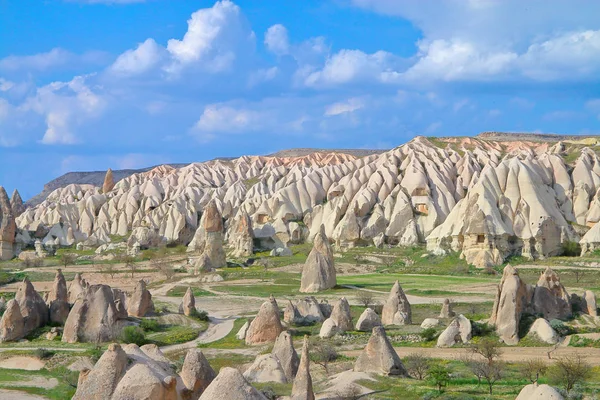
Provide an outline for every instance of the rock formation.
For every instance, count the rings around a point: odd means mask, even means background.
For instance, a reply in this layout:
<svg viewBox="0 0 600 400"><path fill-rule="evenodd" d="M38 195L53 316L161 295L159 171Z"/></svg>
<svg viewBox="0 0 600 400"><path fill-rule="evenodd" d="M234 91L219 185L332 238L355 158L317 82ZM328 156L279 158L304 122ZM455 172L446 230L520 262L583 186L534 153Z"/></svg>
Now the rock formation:
<svg viewBox="0 0 600 400"><path fill-rule="evenodd" d="M87 282L81 277L80 273L76 273L73 280L69 286L68 293L68 299L69 303L74 304L78 297L88 286Z"/></svg>
<svg viewBox="0 0 600 400"><path fill-rule="evenodd" d="M229 243L233 248L233 257L250 257L253 253L254 234L252 228L252 223L249 215L245 211L236 219L229 237Z"/></svg>
<svg viewBox="0 0 600 400"><path fill-rule="evenodd" d="M568 318L572 315L572 311L570 301L570 297L564 287L560 282L558 275L551 269L547 267L540 277L534 290L533 299L533 308L535 313L542 314L547 320Z"/></svg>
<svg viewBox="0 0 600 400"><path fill-rule="evenodd" d="M15 296L15 300L19 305L21 314L24 321L24 335L28 334L37 328L47 324L49 317L49 313L48 308L40 295L35 290L28 278L25 278L19 288Z"/></svg>
<svg viewBox="0 0 600 400"><path fill-rule="evenodd" d="M300 324L303 322L303 318L300 314L298 310L291 300L288 300L288 303L284 309L283 320L285 323L293 325Z"/></svg>
<svg viewBox="0 0 600 400"><path fill-rule="evenodd" d="M560 340L559 336L555 330L551 326L548 321L543 318L538 318L532 325L529 330L527 336L545 343L550 344L556 344Z"/></svg>
<svg viewBox="0 0 600 400"><path fill-rule="evenodd" d="M527 385L521 390L519 394L515 400L564 400L564 398L555 388L550 386L546 384L540 384L542 385L536 383Z"/></svg>
<svg viewBox="0 0 600 400"><path fill-rule="evenodd" d="M140 280L136 285L134 291L128 301L128 306L127 310L129 316L139 317L143 317L150 313L154 312L154 306L151 293L147 290L145 280Z"/></svg>
<svg viewBox="0 0 600 400"><path fill-rule="evenodd" d="M183 398L197 399L216 377L216 373L210 365L202 352L197 349L192 349L187 352L180 375L183 383L187 390L186 396Z"/></svg>
<svg viewBox="0 0 600 400"><path fill-rule="evenodd" d="M449 299L445 299L442 305L442 307L440 313L439 318L445 318L443 319L452 318L456 315L455 313L452 309L452 305Z"/></svg>
<svg viewBox="0 0 600 400"><path fill-rule="evenodd" d="M278 359L285 374L287 382L292 382L297 373L299 362L299 357L293 345L292 337L290 333L284 330L278 337L272 350L271 354Z"/></svg>
<svg viewBox="0 0 600 400"><path fill-rule="evenodd" d="M319 335L322 338L327 338L331 337L337 333L342 333L353 329L351 313L349 304L345 297L341 297L335 304L331 313L331 316L323 323Z"/></svg>
<svg viewBox="0 0 600 400"><path fill-rule="evenodd" d="M7 303L6 308L0 320L0 342L16 341L24 337L25 333L24 328L25 326L23 317L20 310L19 305L14 298Z"/></svg>
<svg viewBox="0 0 600 400"><path fill-rule="evenodd" d="M250 385L243 376L237 369L228 367L222 367L218 375L207 388L199 398L201 400L267 400L266 397Z"/></svg>
<svg viewBox="0 0 600 400"><path fill-rule="evenodd" d="M466 344L470 341L472 334L472 328L470 320L459 314L439 336L437 342L437 347L450 347L458 343Z"/></svg>
<svg viewBox="0 0 600 400"><path fill-rule="evenodd" d="M271 382L283 384L287 383L285 372L278 358L272 354L266 354L262 355L258 355L252 365L244 372L243 377L249 382L254 383L260 383Z"/></svg>
<svg viewBox="0 0 600 400"><path fill-rule="evenodd" d="M264 302L261 306L257 315L250 324L246 333L245 339L246 345L259 344L269 342L274 342L283 330L280 319L280 312L275 298L271 295L269 300Z"/></svg>
<svg viewBox="0 0 600 400"><path fill-rule="evenodd" d="M117 313L117 319L124 319L128 317L126 305L126 297L125 292L119 289L112 288L113 298L115 306Z"/></svg>
<svg viewBox="0 0 600 400"><path fill-rule="evenodd" d="M597 308L596 297L594 293L590 290L585 290L582 297L581 308L582 312L591 316L596 317L597 315Z"/></svg>
<svg viewBox="0 0 600 400"><path fill-rule="evenodd" d="M529 311L532 295L532 289L521 280L517 271L514 267L507 265L504 270L501 282L498 287L490 321L490 323L496 326L496 330L501 340L510 345L518 344L519 339L519 322L523 313Z"/></svg>
<svg viewBox="0 0 600 400"><path fill-rule="evenodd" d="M311 324L324 321L325 317L323 314L320 304L316 299L317 298L311 296L300 300L294 305L296 309L301 318L302 323L307 324Z"/></svg>
<svg viewBox="0 0 600 400"><path fill-rule="evenodd" d="M15 189L10 199L10 203L11 207L14 217L15 218L19 217L26 209L26 208L23 201L21 196L17 189Z"/></svg>
<svg viewBox="0 0 600 400"><path fill-rule="evenodd" d="M85 370L80 372L77 391L71 400L102 400L111 399L114 391L123 373L127 366L128 360L127 355L120 345L116 344L111 344L97 362L92 370Z"/></svg>
<svg viewBox="0 0 600 400"><path fill-rule="evenodd" d="M200 226L195 234L191 247L202 251L202 255L209 259L211 268L221 268L227 266L223 244L223 219L215 201L211 200L204 208Z"/></svg>
<svg viewBox="0 0 600 400"><path fill-rule="evenodd" d="M363 331L367 332L372 330L375 327L382 325L381 320L374 310L370 308L366 308L361 315L358 320L355 327L357 331Z"/></svg>
<svg viewBox="0 0 600 400"><path fill-rule="evenodd" d="M70 308L69 307L68 297L66 281L60 269L59 269L56 274L53 284L46 301L50 314L50 322L64 324L68 316Z"/></svg>
<svg viewBox="0 0 600 400"><path fill-rule="evenodd" d="M412 316L411 307L406 296L403 291L398 281L396 281L393 286L389 295L383 307L381 320L384 325L410 325L412 322Z"/></svg>
<svg viewBox="0 0 600 400"><path fill-rule="evenodd" d="M245 340L248 329L249 329L250 323L249 321L246 321L242 327L241 327L236 335L236 338L240 340Z"/></svg>
<svg viewBox="0 0 600 400"><path fill-rule="evenodd" d="M435 328L439 326L440 325L440 321L438 319L432 318L425 318L421 324L420 326L422 329Z"/></svg>
<svg viewBox="0 0 600 400"><path fill-rule="evenodd" d="M115 185L112 169L109 168L106 173L103 184L102 189L102 194L106 194L113 190L113 189Z"/></svg>
<svg viewBox="0 0 600 400"><path fill-rule="evenodd" d="M310 368L309 347L308 336L305 336L303 342L302 355L296 376L293 383L291 396L291 400L315 400L312 382L312 378L310 372Z"/></svg>
<svg viewBox="0 0 600 400"><path fill-rule="evenodd" d="M109 341L118 337L122 328L118 322L118 313L113 296L113 292L109 286L105 285L93 285L86 288L77 299L70 312L65 323L62 339L63 342L73 343L80 342L87 342L100 343Z"/></svg>
<svg viewBox="0 0 600 400"><path fill-rule="evenodd" d="M302 271L300 292L307 293L313 293L329 289L335 287L336 283L336 272L334 266L333 253L327 237L325 234L325 228L322 224L319 231L315 236L313 240L313 248L309 254Z"/></svg>
<svg viewBox="0 0 600 400"><path fill-rule="evenodd" d="M0 186L0 260L11 260L14 256L14 247L17 225L16 227L15 216L7 194L4 188Z"/></svg>
<svg viewBox="0 0 600 400"><path fill-rule="evenodd" d="M373 328L371 336L365 348L356 360L354 367L354 371L359 372L375 373L382 375L391 375L407 377L408 374L399 357L391 345L383 327L379 326Z"/></svg>
<svg viewBox="0 0 600 400"><path fill-rule="evenodd" d="M183 314L187 316L192 316L196 314L195 299L191 287L188 287L186 292L179 307L179 313Z"/></svg>

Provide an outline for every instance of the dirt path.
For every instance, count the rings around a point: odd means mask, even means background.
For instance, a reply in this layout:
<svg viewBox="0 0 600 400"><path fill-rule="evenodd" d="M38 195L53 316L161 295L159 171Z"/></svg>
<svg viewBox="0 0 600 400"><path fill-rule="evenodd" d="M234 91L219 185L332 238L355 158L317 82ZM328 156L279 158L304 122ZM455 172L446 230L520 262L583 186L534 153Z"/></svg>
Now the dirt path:
<svg viewBox="0 0 600 400"><path fill-rule="evenodd" d="M7 400L45 400L47 397L43 397L13 390L0 389L0 399Z"/></svg>
<svg viewBox="0 0 600 400"><path fill-rule="evenodd" d="M198 344L203 343L210 343L221 339L229 334L233 328L236 317L225 317L227 318L210 317L209 327L195 339L191 341L180 344L164 346L159 349L164 353L170 353L197 347Z"/></svg>

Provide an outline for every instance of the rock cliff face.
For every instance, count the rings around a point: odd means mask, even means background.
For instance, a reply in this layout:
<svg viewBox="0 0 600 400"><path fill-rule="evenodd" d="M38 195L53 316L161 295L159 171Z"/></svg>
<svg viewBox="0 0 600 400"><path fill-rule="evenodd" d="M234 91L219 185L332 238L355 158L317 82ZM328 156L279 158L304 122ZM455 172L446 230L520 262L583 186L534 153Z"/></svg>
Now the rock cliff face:
<svg viewBox="0 0 600 400"><path fill-rule="evenodd" d="M459 252L471 263L481 267L498 264L511 254L520 254L532 258L542 258L560 254L566 241L581 241L583 253L600 247L600 166L600 157L582 138L549 136L537 141L534 135L510 135L499 141L500 133L473 138L418 138L387 152L359 156L341 152L319 152L296 156L246 156L230 160L215 160L176 168L165 165L120 179L111 191L104 193L99 185L72 184L56 189L40 204L23 212L16 221L24 241L41 226L48 232L41 242L71 245L77 241L91 247L110 242L110 235L128 236L136 228L148 226L167 242L189 244L200 226L205 208L212 199L224 222L223 232L231 231L235 221L248 214L255 246L268 249L285 248L288 243L311 241L323 225L326 237L342 248L371 244L409 245L422 242L434 253ZM250 242L246 233L244 247L234 242L228 244L249 253Z"/></svg>

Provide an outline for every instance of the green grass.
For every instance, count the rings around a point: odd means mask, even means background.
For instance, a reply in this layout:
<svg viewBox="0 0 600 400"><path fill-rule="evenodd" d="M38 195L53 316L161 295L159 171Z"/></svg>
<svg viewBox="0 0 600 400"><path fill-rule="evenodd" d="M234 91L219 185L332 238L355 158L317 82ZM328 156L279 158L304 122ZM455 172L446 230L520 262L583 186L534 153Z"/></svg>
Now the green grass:
<svg viewBox="0 0 600 400"><path fill-rule="evenodd" d="M48 399L57 400L69 399L74 395L76 389L69 385L64 378L63 369L58 368L51 370L44 369L37 371L15 370L0 369L0 388L5 388L11 390L16 390L43 396ZM26 381L36 377L40 377L48 379L55 378L58 380L58 385L50 389L46 389L37 387L27 386ZM15 382L23 381L23 386L14 385ZM8 385L9 381L12 384Z"/></svg>
<svg viewBox="0 0 600 400"><path fill-rule="evenodd" d="M188 288L187 286L175 286L175 287L171 289L167 292L167 296L172 297L183 297L185 294ZM199 288L192 288L192 292L195 297L215 296L215 294L204 290Z"/></svg>
<svg viewBox="0 0 600 400"><path fill-rule="evenodd" d="M240 329L249 319L243 318L235 319L233 328L229 334L223 338L213 342L209 343L202 343L198 344L198 348L223 349L232 349L243 348L247 347L244 340L240 340L236 338L236 335Z"/></svg>
<svg viewBox="0 0 600 400"><path fill-rule="evenodd" d="M180 326L174 325L168 326L163 332L151 333L146 335L146 339L150 342L155 344L158 346L162 346L185 343L196 339L201 332L206 330L207 325L201 328L190 326Z"/></svg>

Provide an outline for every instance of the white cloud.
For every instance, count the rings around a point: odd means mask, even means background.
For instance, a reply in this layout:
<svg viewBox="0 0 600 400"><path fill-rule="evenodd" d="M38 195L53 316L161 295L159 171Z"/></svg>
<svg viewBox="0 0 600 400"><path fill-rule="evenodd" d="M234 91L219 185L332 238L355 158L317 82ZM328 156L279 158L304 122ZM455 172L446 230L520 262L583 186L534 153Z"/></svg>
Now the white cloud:
<svg viewBox="0 0 600 400"><path fill-rule="evenodd" d="M347 113L351 113L364 107L364 101L359 98L351 98L343 102L334 103L326 107L324 115L327 116L334 116Z"/></svg>
<svg viewBox="0 0 600 400"><path fill-rule="evenodd" d="M0 70L16 72L24 70L30 70L43 71L59 67L71 67L75 65L88 64L99 64L103 62L106 57L105 53L97 51L91 51L78 55L61 48L55 48L47 52L24 56L10 55L4 58L0 59Z"/></svg>
<svg viewBox="0 0 600 400"><path fill-rule="evenodd" d="M282 24L277 24L270 27L265 34L264 42L268 50L275 54L280 55L288 54L290 50L290 46L287 29Z"/></svg>
<svg viewBox="0 0 600 400"><path fill-rule="evenodd" d="M0 92L4 92L8 91L12 88L14 87L14 83L5 79L0 77Z"/></svg>
<svg viewBox="0 0 600 400"><path fill-rule="evenodd" d="M149 38L133 50L128 50L121 54L110 67L111 71L117 74L124 75L130 75L144 73L156 65L160 61L162 51L164 51L153 39Z"/></svg>
<svg viewBox="0 0 600 400"><path fill-rule="evenodd" d="M167 49L175 61L167 69L172 72L178 71L182 66L193 63L200 64L204 69L214 72L220 72L230 68L235 60L239 51L246 51L254 47L255 37L242 14L240 8L229 0L216 1L212 8L201 9L193 13L188 22L188 29L182 40L172 39L168 40Z"/></svg>
<svg viewBox="0 0 600 400"><path fill-rule="evenodd" d="M260 69L250 74L248 81L248 86L253 87L261 83L270 81L276 78L280 71L278 67L274 65L274 67L264 69Z"/></svg>
<svg viewBox="0 0 600 400"><path fill-rule="evenodd" d="M261 113L244 108L237 108L222 104L211 104L206 106L200 118L194 126L193 130L202 141L209 141L215 138L215 133L240 133L246 131L251 131L259 129L261 125Z"/></svg>

